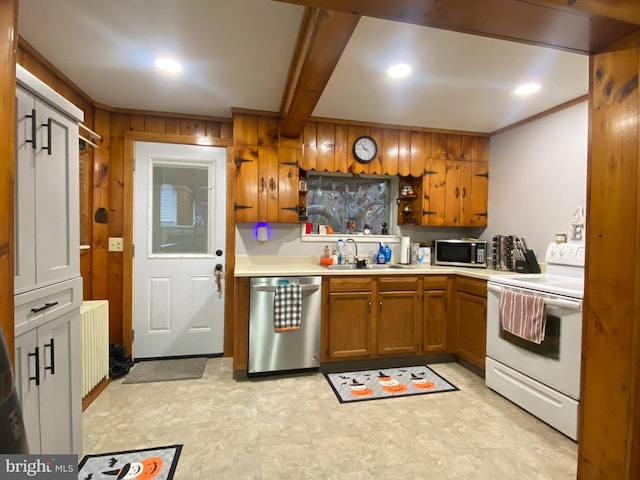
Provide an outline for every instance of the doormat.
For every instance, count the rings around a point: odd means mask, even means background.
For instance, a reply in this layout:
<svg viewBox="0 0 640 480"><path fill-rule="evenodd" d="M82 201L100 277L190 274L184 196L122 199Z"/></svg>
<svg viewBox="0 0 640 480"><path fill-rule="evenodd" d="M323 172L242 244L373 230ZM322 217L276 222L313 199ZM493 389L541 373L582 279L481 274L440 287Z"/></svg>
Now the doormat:
<svg viewBox="0 0 640 480"><path fill-rule="evenodd" d="M86 455L79 464L78 480L119 480L123 479L140 480L169 480L173 479L182 448L182 444L162 447L106 453L97 455Z"/></svg>
<svg viewBox="0 0 640 480"><path fill-rule="evenodd" d="M207 361L207 357L198 357L194 358L186 358L159 360L142 361L135 364L127 375L122 383L127 384L158 382L191 379L197 379L202 377Z"/></svg>
<svg viewBox="0 0 640 480"><path fill-rule="evenodd" d="M455 391L459 389L426 366L411 366L407 367L356 371L337 373L325 373L324 375L332 388L340 403L345 403L435 393Z"/></svg>

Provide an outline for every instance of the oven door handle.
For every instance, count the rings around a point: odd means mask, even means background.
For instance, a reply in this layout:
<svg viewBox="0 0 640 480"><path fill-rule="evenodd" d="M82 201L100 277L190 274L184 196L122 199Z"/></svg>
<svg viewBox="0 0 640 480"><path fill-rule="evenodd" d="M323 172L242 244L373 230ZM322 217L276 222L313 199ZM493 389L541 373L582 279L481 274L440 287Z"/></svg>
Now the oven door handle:
<svg viewBox="0 0 640 480"><path fill-rule="evenodd" d="M543 298L546 306L551 306L565 308L578 311L582 311L582 302L553 298L549 298L541 295ZM489 284L488 283L488 290L493 292L500 293L504 288Z"/></svg>

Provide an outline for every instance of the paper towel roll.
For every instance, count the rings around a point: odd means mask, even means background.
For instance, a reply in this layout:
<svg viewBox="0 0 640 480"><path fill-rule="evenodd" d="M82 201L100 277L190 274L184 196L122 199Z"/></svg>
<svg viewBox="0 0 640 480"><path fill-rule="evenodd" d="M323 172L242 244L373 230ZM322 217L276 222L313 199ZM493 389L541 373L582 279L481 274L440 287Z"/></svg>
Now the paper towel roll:
<svg viewBox="0 0 640 480"><path fill-rule="evenodd" d="M401 237L400 246L400 264L409 264L411 260L410 251L410 237Z"/></svg>

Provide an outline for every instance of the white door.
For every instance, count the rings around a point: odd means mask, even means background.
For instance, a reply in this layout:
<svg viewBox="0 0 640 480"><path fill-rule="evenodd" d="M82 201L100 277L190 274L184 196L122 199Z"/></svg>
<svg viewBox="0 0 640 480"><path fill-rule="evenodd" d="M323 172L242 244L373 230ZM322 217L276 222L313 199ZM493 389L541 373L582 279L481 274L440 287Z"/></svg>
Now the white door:
<svg viewBox="0 0 640 480"><path fill-rule="evenodd" d="M191 355L219 354L223 352L224 314L223 268L225 264L226 148L142 142L135 142L134 227L134 290L133 294L134 356L138 358L149 358Z"/></svg>

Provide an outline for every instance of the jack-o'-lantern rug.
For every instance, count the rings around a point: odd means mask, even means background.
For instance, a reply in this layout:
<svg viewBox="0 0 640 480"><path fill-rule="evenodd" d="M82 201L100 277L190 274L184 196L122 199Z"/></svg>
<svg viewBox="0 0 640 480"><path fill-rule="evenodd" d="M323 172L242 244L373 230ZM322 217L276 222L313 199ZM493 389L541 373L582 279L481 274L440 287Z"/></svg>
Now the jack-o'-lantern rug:
<svg viewBox="0 0 640 480"><path fill-rule="evenodd" d="M79 464L78 480L169 480L173 479L181 451L183 445L174 445L161 447L107 453L96 455L86 455Z"/></svg>
<svg viewBox="0 0 640 480"><path fill-rule="evenodd" d="M405 367L355 371L336 373L324 373L326 378L340 402L344 403L416 395L444 392L458 391L459 389L426 366L411 366Z"/></svg>

